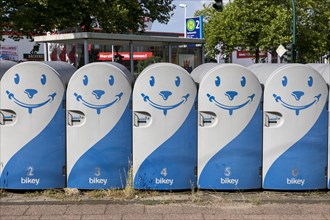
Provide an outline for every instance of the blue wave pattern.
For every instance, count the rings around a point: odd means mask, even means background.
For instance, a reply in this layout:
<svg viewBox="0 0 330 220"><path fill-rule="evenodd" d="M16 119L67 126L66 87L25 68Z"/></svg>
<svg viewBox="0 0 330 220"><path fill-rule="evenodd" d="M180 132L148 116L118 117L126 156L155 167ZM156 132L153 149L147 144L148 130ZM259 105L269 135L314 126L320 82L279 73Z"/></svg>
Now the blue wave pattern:
<svg viewBox="0 0 330 220"><path fill-rule="evenodd" d="M325 171L327 164L327 142L328 136L327 131L328 115L325 107L320 116L312 128L307 132L305 136L300 139L278 158L272 165L265 176L263 188L268 189L293 190L322 189L326 187L326 180Z"/></svg>
<svg viewBox="0 0 330 220"><path fill-rule="evenodd" d="M256 189L261 188L261 177L259 173L259 168L261 167L262 155L262 112L259 106L248 124L241 133L210 159L204 168L198 180L199 188L206 189L223 189L227 190L248 189Z"/></svg>
<svg viewBox="0 0 330 220"><path fill-rule="evenodd" d="M65 187L65 177L63 174L63 168L65 165L65 111L61 104L53 118L47 126L32 140L24 146L10 159L5 167L1 176L1 187L11 189L36 189L59 188ZM2 146L6 148L11 146ZM19 136L14 137L19 139Z"/></svg>
<svg viewBox="0 0 330 220"><path fill-rule="evenodd" d="M131 161L132 147L132 113L128 104L120 119L111 131L92 147L83 155L79 159L74 166L68 178L68 187L72 188L87 189L124 188L126 185L127 175L129 168L129 162Z"/></svg>
<svg viewBox="0 0 330 220"><path fill-rule="evenodd" d="M195 187L196 183L196 178L194 170L196 166L197 159L196 155L197 143L197 129L196 125L197 121L197 115L196 111L193 107L186 119L179 129L166 141L161 145L151 154L143 162L139 168L134 179L134 188L139 189L168 190L190 189L191 187ZM165 167L166 169L166 173L161 174Z"/></svg>

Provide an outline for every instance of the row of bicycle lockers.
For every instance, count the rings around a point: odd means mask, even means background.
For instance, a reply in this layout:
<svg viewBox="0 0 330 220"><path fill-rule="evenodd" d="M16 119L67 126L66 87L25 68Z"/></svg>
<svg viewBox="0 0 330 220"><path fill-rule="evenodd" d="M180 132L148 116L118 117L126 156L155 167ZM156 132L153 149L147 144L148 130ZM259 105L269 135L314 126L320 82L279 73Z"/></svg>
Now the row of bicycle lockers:
<svg viewBox="0 0 330 220"><path fill-rule="evenodd" d="M123 66L117 63L90 63L77 70L71 65L61 62L26 62L18 64L1 61L0 132L0 169L1 189L38 189L57 188L100 189L123 188L131 177L134 189L161 190L188 190L194 187L202 189L223 190L267 189L278 190L303 190L326 189L330 187L328 101L329 64L257 64L247 67L234 64L223 64L209 63L200 65L190 74L180 66L169 63L156 63L145 68L135 81L133 75Z"/></svg>

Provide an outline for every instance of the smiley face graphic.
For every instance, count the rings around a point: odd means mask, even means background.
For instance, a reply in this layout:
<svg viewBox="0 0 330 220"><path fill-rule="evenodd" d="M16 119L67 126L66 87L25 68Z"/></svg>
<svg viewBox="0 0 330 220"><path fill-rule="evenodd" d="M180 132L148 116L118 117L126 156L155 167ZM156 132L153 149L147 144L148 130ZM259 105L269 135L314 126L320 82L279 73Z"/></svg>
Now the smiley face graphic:
<svg viewBox="0 0 330 220"><path fill-rule="evenodd" d="M296 116L299 116L300 111L311 107L319 102L321 95L321 93L317 92L312 96L314 97L310 97L305 100L304 99L305 92L301 89L293 90L287 92L292 96L291 100L287 100L276 93L273 94L273 96L274 100L286 108L295 111ZM314 80L312 76L304 76L306 89L310 88L314 86ZM289 84L290 82L288 76L284 75L282 79L281 85L285 88L290 86Z"/></svg>
<svg viewBox="0 0 330 220"><path fill-rule="evenodd" d="M43 88L48 86L47 83L49 83L47 79L47 73L35 73L30 76L25 73L16 72L12 77L12 83L13 87L7 89L6 92L8 99L12 101L21 107L26 108L29 114L33 114L33 109L36 109L46 105L47 104L52 102L56 98L57 94L54 90L48 93L44 93ZM30 84L27 82L31 82Z"/></svg>
<svg viewBox="0 0 330 220"><path fill-rule="evenodd" d="M103 101L103 98L109 99L108 97L112 95L107 95L107 91L111 90L112 87L115 87L116 80L114 75L110 73L109 73L107 77L104 81L106 85L104 85L110 88L106 89L98 89L94 87L88 92L83 95L78 92L74 92L73 96L75 96L77 101L82 103L85 106L92 109L95 109L97 114L100 114L102 109L108 108L117 103L120 101L122 96L123 96L123 92L119 91L111 97L109 101ZM90 83L90 78L89 80L88 74L82 76L81 83L87 90Z"/></svg>
<svg viewBox="0 0 330 220"><path fill-rule="evenodd" d="M218 107L229 111L229 115L232 115L234 110L240 109L241 108L252 102L255 95L254 93L247 96L245 101L244 101L241 103L234 104L228 103L230 104L225 104L220 101L217 100L215 96L210 93L208 93L206 94L210 102L214 103ZM223 95L227 97L230 102L232 102L234 101L236 96L240 94L237 91L233 90L229 90L224 92L223 91ZM220 87L221 83L221 79L220 76L216 76L214 82L214 83L216 87ZM247 81L245 76L242 76L240 82L241 87L245 88Z"/></svg>
<svg viewBox="0 0 330 220"><path fill-rule="evenodd" d="M170 101L171 97L172 96L174 92L173 90L166 89L158 92L158 94L161 98L161 101L158 101L158 102L154 100L144 93L141 93L143 100L151 106L155 108L163 111L164 116L166 116L169 110L175 109L176 108L185 103L186 103L189 97L189 93L182 95L178 100L171 103L167 103L167 101ZM180 87L181 83L181 79L180 76L175 76L175 79L173 76L172 85L173 89L175 90L175 86L176 87ZM156 83L162 83L160 82L156 82L156 78L153 74L149 79L149 87L153 87L157 86ZM171 87L170 85L169 88Z"/></svg>

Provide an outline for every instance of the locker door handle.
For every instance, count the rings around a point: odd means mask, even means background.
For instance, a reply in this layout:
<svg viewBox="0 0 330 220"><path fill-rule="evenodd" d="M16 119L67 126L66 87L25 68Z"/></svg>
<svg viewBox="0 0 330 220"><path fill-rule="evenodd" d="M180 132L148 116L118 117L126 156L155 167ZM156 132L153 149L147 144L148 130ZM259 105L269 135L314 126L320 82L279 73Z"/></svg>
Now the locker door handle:
<svg viewBox="0 0 330 220"><path fill-rule="evenodd" d="M282 119L282 114L281 114L277 112L265 112L264 123L265 127L277 127L281 125L283 120Z"/></svg>
<svg viewBox="0 0 330 220"><path fill-rule="evenodd" d="M75 126L80 125L84 123L85 117L84 113L80 111L68 110L67 115L67 124L70 126Z"/></svg>
<svg viewBox="0 0 330 220"><path fill-rule="evenodd" d="M151 115L149 113L145 112L134 112L134 126L137 127L144 127L148 126L151 122Z"/></svg>
<svg viewBox="0 0 330 220"><path fill-rule="evenodd" d="M199 112L199 126L202 127L208 127L214 125L217 121L217 117L215 113L211 112Z"/></svg>
<svg viewBox="0 0 330 220"><path fill-rule="evenodd" d="M16 113L14 111L10 110L0 110L0 124L3 125L8 125L12 124L16 122Z"/></svg>

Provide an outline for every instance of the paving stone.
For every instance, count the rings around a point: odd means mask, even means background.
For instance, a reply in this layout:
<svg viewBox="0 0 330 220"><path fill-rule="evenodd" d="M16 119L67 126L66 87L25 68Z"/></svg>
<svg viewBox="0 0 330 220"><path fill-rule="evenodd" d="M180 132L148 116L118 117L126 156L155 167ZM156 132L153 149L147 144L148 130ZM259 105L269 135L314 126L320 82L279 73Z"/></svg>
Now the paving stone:
<svg viewBox="0 0 330 220"><path fill-rule="evenodd" d="M78 204L76 205L72 205L68 206L67 210L66 210L65 214L74 214L82 215L86 214L91 215L89 214L94 214L98 215L105 214L106 209L107 205L103 204Z"/></svg>
<svg viewBox="0 0 330 220"><path fill-rule="evenodd" d="M39 215L29 216L25 216L23 215L19 216L15 215L17 216L0 216L0 219L3 220L39 220L41 216Z"/></svg>
<svg viewBox="0 0 330 220"><path fill-rule="evenodd" d="M252 214L250 215L244 215L243 218L245 220L280 220L282 219L281 216L273 215L267 215L263 214L259 215Z"/></svg>
<svg viewBox="0 0 330 220"><path fill-rule="evenodd" d="M30 205L6 205L0 204L0 209L1 217L4 216L9 216L16 215L14 216L21 215L22 215L28 210L29 206Z"/></svg>
<svg viewBox="0 0 330 220"><path fill-rule="evenodd" d="M243 215L238 215L234 214L230 215L228 214L224 215L216 214L203 214L203 216L204 220L232 220L243 219Z"/></svg>
<svg viewBox="0 0 330 220"><path fill-rule="evenodd" d="M180 220L178 219L183 220L200 220L204 219L202 214L167 214L169 215L164 215L164 220L174 220L172 219Z"/></svg>
<svg viewBox="0 0 330 220"><path fill-rule="evenodd" d="M44 214L51 215L59 215L64 214L67 209L67 205L31 205L26 212L25 215L40 215Z"/></svg>
<svg viewBox="0 0 330 220"><path fill-rule="evenodd" d="M41 216L40 220L80 220L82 216L80 215L66 215L68 214L60 215L46 215L48 214Z"/></svg>
<svg viewBox="0 0 330 220"><path fill-rule="evenodd" d="M311 215L309 214L305 214L303 215L282 215L282 219L289 220L298 220L296 219L303 220L326 220L326 218L322 215L315 214Z"/></svg>
<svg viewBox="0 0 330 220"><path fill-rule="evenodd" d="M83 215L81 219L82 220L120 220L122 219L122 215L119 214L115 215L108 214L105 214L101 215Z"/></svg>
<svg viewBox="0 0 330 220"><path fill-rule="evenodd" d="M176 204L172 205L157 205L145 206L145 212L148 214L162 214L166 215L171 214L184 214L184 213L182 205L179 205Z"/></svg>
<svg viewBox="0 0 330 220"><path fill-rule="evenodd" d="M143 205L133 205L135 204L126 205L110 204L112 205L107 205L106 209L105 214L117 215L126 214L144 214L145 212L145 206Z"/></svg>
<svg viewBox="0 0 330 220"><path fill-rule="evenodd" d="M138 219L145 220L163 220L163 215L161 214L124 214L122 220L140 220Z"/></svg>

